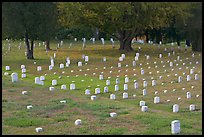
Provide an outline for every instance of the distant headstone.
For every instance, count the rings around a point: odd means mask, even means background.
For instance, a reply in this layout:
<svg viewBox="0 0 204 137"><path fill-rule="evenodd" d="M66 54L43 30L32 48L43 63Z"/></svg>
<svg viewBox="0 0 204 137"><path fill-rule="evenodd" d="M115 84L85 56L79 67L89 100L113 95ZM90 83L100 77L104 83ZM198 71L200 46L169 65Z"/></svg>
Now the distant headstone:
<svg viewBox="0 0 204 137"><path fill-rule="evenodd" d="M128 84L124 84L124 89L125 91L128 90Z"/></svg>
<svg viewBox="0 0 204 137"><path fill-rule="evenodd" d="M75 90L75 88L76 88L74 83L71 83L70 86L70 90Z"/></svg>
<svg viewBox="0 0 204 137"><path fill-rule="evenodd" d="M147 112L148 110L148 106L142 106L141 109L142 112Z"/></svg>
<svg viewBox="0 0 204 137"><path fill-rule="evenodd" d="M173 112L175 112L175 113L179 111L179 105L178 104L174 104L173 107Z"/></svg>
<svg viewBox="0 0 204 137"><path fill-rule="evenodd" d="M125 92L123 94L123 99L127 99L128 98L128 94L129 93Z"/></svg>
<svg viewBox="0 0 204 137"><path fill-rule="evenodd" d="M116 98L115 94L111 94L110 97L110 99L115 100Z"/></svg>

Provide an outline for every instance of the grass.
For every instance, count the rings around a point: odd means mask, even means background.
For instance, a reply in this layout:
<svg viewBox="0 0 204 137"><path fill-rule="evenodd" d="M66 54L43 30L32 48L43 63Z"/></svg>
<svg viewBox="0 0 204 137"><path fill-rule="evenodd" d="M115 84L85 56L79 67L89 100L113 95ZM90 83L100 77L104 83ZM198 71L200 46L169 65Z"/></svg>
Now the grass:
<svg viewBox="0 0 204 137"><path fill-rule="evenodd" d="M122 64L121 68L117 68L118 58L124 52L118 51L119 45L117 41L115 50L107 41L104 47L98 40L95 45L87 41L87 47L83 51L81 42L64 41L63 45L60 49L56 50L57 41L51 41L51 50L46 54L43 46L39 47L37 43L42 41L36 41L36 46L34 50L34 60L27 60L24 54L25 50L24 46L20 51L18 48L19 41L12 41L11 51L7 51L7 42L2 40L2 135L16 134L35 135L89 135L87 134L96 135L124 135L128 134L133 135L171 135L170 123L177 118L181 123L181 135L191 134L192 135L202 135L202 53L194 52L196 57L192 58L191 54L193 53L191 49L184 50L184 42L180 50L174 45L167 44L163 46L143 44L133 44L134 52L126 53L126 57ZM56 52L55 67L50 71L47 69L50 64L50 57ZM34 84L34 79L43 75L45 76L44 86ZM58 64L65 63L66 57L70 57L71 65L67 68L60 69ZM138 103L143 99L150 110L147 112L141 112L141 108ZM27 78L21 78L21 71L20 66L22 63L26 66ZM146 97L142 95L143 85L143 78L148 82L147 93ZM11 83L11 73L17 72L19 77L19 82ZM123 90L125 75L129 76L128 91ZM186 76L194 66L195 73L190 75L193 79L189 82L186 81ZM98 86L102 92L96 95L97 99L93 101L89 97L95 94L95 90ZM136 52L140 53L139 59L136 63L135 67L131 66ZM120 78L119 91L114 91L116 77ZM49 91L53 79L56 79L58 84L53 91ZM103 93L107 78L111 83L108 87L108 93ZM173 113L172 109L174 104L179 104L179 113ZM153 97L159 96L161 101L159 104L153 104ZM196 104L196 111L190 113L189 108L190 104ZM78 126L73 125L76 119L82 119L82 125ZM77 90L69 90L70 83L75 83ZM43 127L44 131L40 133L35 132L35 127ZM129 99L122 99L123 92L128 92ZM82 58L82 54L89 56L89 61L85 62ZM191 100L186 98L186 92L190 91L192 96ZM113 118L108 114L115 111L119 115ZM152 78L156 80L157 85L152 88L151 83ZM137 80L140 88L134 89L134 80ZM144 69L146 75L140 75L140 66ZM116 94L116 100L110 100L110 94ZM182 75L182 83L177 83L178 76ZM77 67L77 61L82 61L83 67ZM85 95L85 89L90 89L91 95ZM33 109L29 110L25 109L27 105L33 105ZM61 90L62 83L67 86L67 90ZM102 72L104 76L104 80L99 80L99 76ZM199 80L194 80L194 74L199 74ZM42 66L42 71L37 72L37 66ZM5 68L8 64L12 70L6 71ZM21 95L24 90L28 91L28 95ZM169 67L169 61L173 62L173 67ZM175 51L175 55L170 51L173 47ZM161 52L163 55L162 59L158 58ZM150 55L150 59L146 60L146 55ZM106 57L107 61L103 63L103 57ZM69 46L70 42L74 43L70 49ZM3 72L8 72L10 74L5 76ZM61 100L66 100L66 103L60 103ZM177 60L178 54L182 60ZM142 51L137 51L140 46ZM164 48L167 48L167 52L164 52ZM168 58L168 52L172 53ZM201 96L196 98L197 93ZM157 95L153 93L158 90ZM167 93L162 92L167 89ZM177 100L179 96L182 100ZM182 66L185 61L186 65ZM152 74L148 74L151 70ZM162 79L158 78L162 75ZM164 83L163 87L160 83ZM181 89L185 86L185 90ZM135 93L136 97L132 97Z"/></svg>

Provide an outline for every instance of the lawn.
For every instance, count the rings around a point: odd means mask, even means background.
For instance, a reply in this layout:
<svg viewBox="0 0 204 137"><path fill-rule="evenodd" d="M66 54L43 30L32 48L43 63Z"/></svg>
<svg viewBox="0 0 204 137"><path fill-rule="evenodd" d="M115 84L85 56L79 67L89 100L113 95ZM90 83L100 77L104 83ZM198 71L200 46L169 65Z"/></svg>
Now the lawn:
<svg viewBox="0 0 204 137"><path fill-rule="evenodd" d="M179 120L181 124L181 135L202 135L202 53L192 51L189 47L186 52L183 44L180 50L175 46L169 44L160 46L156 45L143 44L133 43L134 52L126 53L125 60L121 62L122 67L118 68L118 59L123 52L118 51L119 43L115 42L115 48L112 48L111 42L106 41L104 47L99 40L94 44L88 41L85 49L82 49L82 42L73 42L70 48L71 41L64 41L63 45L57 50L57 41L51 41L51 50L47 54L41 41L36 41L36 45L34 51L35 60L27 60L25 56L26 49L23 43L21 49L18 48L20 41L11 41L11 51L8 51L8 41L2 41L2 135L16 134L33 135L68 135L72 134L77 135L124 135L128 134L135 135L171 135L171 121L175 120ZM34 84L34 78L41 76L45 76L44 86ZM56 53L55 64L53 70L47 70L50 63L50 57ZM66 57L70 57L71 65L62 69L58 68L60 63L66 63ZM18 72L19 82L11 83L11 73ZM148 112L142 112L139 103L143 99L148 107ZM128 91L123 90L125 75L129 76ZM53 79L56 79L58 84L53 91L48 91ZM26 78L21 78L21 66L23 63L26 67ZM97 99L92 101L90 96L94 95L96 87L100 88L101 93L96 95ZM146 88L148 94L144 96L142 94L144 78L148 84ZM138 62L136 60L136 66L131 65L137 51L140 53ZM174 104L179 104L179 113L173 113L172 109ZM119 87L119 91L114 91L116 78L120 79ZM108 93L103 92L107 79L111 80L108 86ZM154 97L159 95L160 99L160 104L154 104ZM69 90L70 83L75 83L77 90ZM196 105L196 110L192 112L188 110L191 104ZM43 127L43 132L36 133L34 129L38 127ZM73 123L78 119L82 119L82 124L77 126ZM89 61L85 62L81 55L89 55ZM137 80L140 88L134 89L134 80ZM123 92L128 92L128 99L122 99ZM116 94L116 100L110 100L110 94ZM110 117L110 112L116 112L118 117ZM90 89L91 94L85 96L85 89ZM67 86L67 90L60 90L63 83ZM182 83L177 83L178 76L182 76ZM76 66L78 61L82 61L83 65L80 67ZM186 75L191 75L191 81L186 81ZM186 98L187 91L191 93L191 99ZM145 72L144 76L139 73L142 67ZM156 80L156 86L151 85L152 79ZM36 67L41 65L42 71L38 72ZM32 105L33 109L26 109L26 105ZM100 73L104 76L104 80L99 80ZM199 76L199 80L194 80L195 73ZM21 95L24 90L28 91L28 95ZM10 71L5 70L5 66L10 66ZM190 74L191 68L194 68L194 74ZM163 57L159 58L159 53L163 53ZM103 63L103 57L106 57L107 61ZM169 67L169 62L173 62L173 66ZM66 103L60 103L61 100L66 100ZM150 56L149 60L146 59L146 55ZM173 56L172 49L174 49L175 53ZM180 56L180 60L177 60L177 56ZM10 75L4 75L5 71ZM167 47L167 51L163 50ZM163 90L167 90L166 94ZM158 91L157 95L154 91ZM40 42L41 46L37 45ZM191 56L194 52L194 57ZM178 100L179 96L182 99ZM141 47L140 51L137 50Z"/></svg>

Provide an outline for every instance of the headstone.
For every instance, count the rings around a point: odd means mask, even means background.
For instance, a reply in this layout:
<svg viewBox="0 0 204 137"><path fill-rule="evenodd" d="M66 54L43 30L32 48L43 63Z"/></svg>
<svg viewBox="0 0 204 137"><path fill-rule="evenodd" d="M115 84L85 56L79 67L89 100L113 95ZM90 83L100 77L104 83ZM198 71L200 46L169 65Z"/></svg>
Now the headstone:
<svg viewBox="0 0 204 137"><path fill-rule="evenodd" d="M173 112L178 112L179 110L179 105L178 104L174 104L173 107Z"/></svg>
<svg viewBox="0 0 204 137"><path fill-rule="evenodd" d="M29 93L26 91L22 91L23 96L24 95L27 95Z"/></svg>
<svg viewBox="0 0 204 137"><path fill-rule="evenodd" d="M159 58L162 58L162 54L159 54Z"/></svg>
<svg viewBox="0 0 204 137"><path fill-rule="evenodd" d="M119 61L123 61L123 57L119 57Z"/></svg>
<svg viewBox="0 0 204 137"><path fill-rule="evenodd" d="M179 120L175 120L171 122L171 133L174 134L179 134L180 132L180 121Z"/></svg>
<svg viewBox="0 0 204 137"><path fill-rule="evenodd" d="M50 92L51 91L54 91L55 88L53 87L49 87Z"/></svg>
<svg viewBox="0 0 204 137"><path fill-rule="evenodd" d="M64 90L66 90L66 85L61 85L61 89Z"/></svg>
<svg viewBox="0 0 204 137"><path fill-rule="evenodd" d="M41 71L42 69L42 67L41 66L37 66L37 71Z"/></svg>
<svg viewBox="0 0 204 137"><path fill-rule="evenodd" d="M81 66L82 66L82 62L79 61L78 63L78 67Z"/></svg>
<svg viewBox="0 0 204 137"><path fill-rule="evenodd" d="M42 132L43 130L43 128L39 127L37 129L36 127L36 132Z"/></svg>
<svg viewBox="0 0 204 137"><path fill-rule="evenodd" d="M147 87L147 81L143 81L143 86L144 88Z"/></svg>
<svg viewBox="0 0 204 137"><path fill-rule="evenodd" d="M99 80L103 80L103 75L101 75L103 74L99 75Z"/></svg>
<svg viewBox="0 0 204 137"><path fill-rule="evenodd" d="M141 75L144 75L144 71L145 70L141 69Z"/></svg>
<svg viewBox="0 0 204 137"><path fill-rule="evenodd" d="M190 75L187 75L187 81L190 81L191 78Z"/></svg>
<svg viewBox="0 0 204 137"><path fill-rule="evenodd" d="M180 75L178 78L178 82L179 84L182 80L182 77Z"/></svg>
<svg viewBox="0 0 204 137"><path fill-rule="evenodd" d="M137 89L138 89L139 85L138 87L138 82L134 82L134 88Z"/></svg>
<svg viewBox="0 0 204 137"><path fill-rule="evenodd" d="M70 90L75 90L75 85L76 84L72 83L70 85Z"/></svg>
<svg viewBox="0 0 204 137"><path fill-rule="evenodd" d="M51 65L49 65L49 70L52 70L53 68L53 66Z"/></svg>
<svg viewBox="0 0 204 137"><path fill-rule="evenodd" d="M194 73L194 69L190 69L190 74L193 74Z"/></svg>
<svg viewBox="0 0 204 137"><path fill-rule="evenodd" d="M124 84L124 89L125 91L128 90L128 84Z"/></svg>
<svg viewBox="0 0 204 137"><path fill-rule="evenodd" d="M52 86L56 86L57 84L57 80L52 80Z"/></svg>
<svg viewBox="0 0 204 137"><path fill-rule="evenodd" d="M195 74L195 80L198 80L198 74Z"/></svg>
<svg viewBox="0 0 204 137"><path fill-rule="evenodd" d="M95 88L95 94L100 94L100 88Z"/></svg>
<svg viewBox="0 0 204 137"><path fill-rule="evenodd" d="M75 125L81 125L82 124L81 119L77 119L75 122Z"/></svg>
<svg viewBox="0 0 204 137"><path fill-rule="evenodd" d="M145 89L143 89L143 95L144 97L147 93L147 90Z"/></svg>
<svg viewBox="0 0 204 137"><path fill-rule="evenodd" d="M8 72L10 70L10 66L6 66L5 68Z"/></svg>
<svg viewBox="0 0 204 137"><path fill-rule="evenodd" d="M173 62L170 62L170 67L173 67Z"/></svg>
<svg viewBox="0 0 204 137"><path fill-rule="evenodd" d="M115 91L118 91L119 90L119 86L117 85L115 85Z"/></svg>
<svg viewBox="0 0 204 137"><path fill-rule="evenodd" d="M192 103L189 107L189 108L190 111L194 111L195 109L195 105L193 104Z"/></svg>
<svg viewBox="0 0 204 137"><path fill-rule="evenodd" d="M106 85L110 85L110 80L106 80Z"/></svg>
<svg viewBox="0 0 204 137"><path fill-rule="evenodd" d="M108 91L108 87L106 85L104 88L104 93L107 93Z"/></svg>
<svg viewBox="0 0 204 137"><path fill-rule="evenodd" d="M27 108L28 109L32 109L34 107L32 105L28 105Z"/></svg>
<svg viewBox="0 0 204 137"><path fill-rule="evenodd" d="M136 61L134 61L132 62L133 66L136 66Z"/></svg>
<svg viewBox="0 0 204 137"><path fill-rule="evenodd" d="M140 101L140 106L145 106L145 101Z"/></svg>
<svg viewBox="0 0 204 137"><path fill-rule="evenodd" d="M85 56L85 62L88 62L89 60L89 56Z"/></svg>
<svg viewBox="0 0 204 137"><path fill-rule="evenodd" d="M128 83L129 82L129 78L127 77L125 77L125 83Z"/></svg>
<svg viewBox="0 0 204 137"><path fill-rule="evenodd" d="M111 113L110 114L111 117L116 117L117 115L117 113L113 112Z"/></svg>
<svg viewBox="0 0 204 137"><path fill-rule="evenodd" d="M187 92L186 95L187 95L187 99L190 99L191 97L191 96L190 92Z"/></svg>
<svg viewBox="0 0 204 137"><path fill-rule="evenodd" d="M45 80L45 76L40 76L40 80L43 81Z"/></svg>
<svg viewBox="0 0 204 137"><path fill-rule="evenodd" d="M20 76L23 78L27 77L26 76L26 74L24 73Z"/></svg>
<svg viewBox="0 0 204 137"><path fill-rule="evenodd" d="M92 95L91 98L91 100L96 100L96 96L94 95Z"/></svg>
<svg viewBox="0 0 204 137"><path fill-rule="evenodd" d="M152 80L152 86L156 86L156 80Z"/></svg>
<svg viewBox="0 0 204 137"><path fill-rule="evenodd" d="M154 98L154 103L156 104L160 102L160 98L157 96L155 97Z"/></svg>
<svg viewBox="0 0 204 137"><path fill-rule="evenodd" d="M148 106L142 106L141 109L142 112L147 112L148 110Z"/></svg>
<svg viewBox="0 0 204 137"><path fill-rule="evenodd" d="M90 95L90 90L88 89L85 90L85 95Z"/></svg>
<svg viewBox="0 0 204 137"><path fill-rule="evenodd" d="M106 57L103 57L103 61L106 62Z"/></svg>
<svg viewBox="0 0 204 137"><path fill-rule="evenodd" d="M61 63L60 65L60 69L64 68L64 64Z"/></svg>
<svg viewBox="0 0 204 137"><path fill-rule="evenodd" d="M139 60L139 56L135 56L135 61L138 61Z"/></svg>
<svg viewBox="0 0 204 137"><path fill-rule="evenodd" d="M119 84L119 78L116 78L116 84Z"/></svg>
<svg viewBox="0 0 204 137"><path fill-rule="evenodd" d="M110 97L110 99L115 100L116 98L115 94L111 94Z"/></svg>
<svg viewBox="0 0 204 137"><path fill-rule="evenodd" d="M125 54L121 54L121 56L123 59L124 61L125 57Z"/></svg>
<svg viewBox="0 0 204 137"><path fill-rule="evenodd" d="M118 68L122 67L121 66L121 63L118 63Z"/></svg>
<svg viewBox="0 0 204 137"><path fill-rule="evenodd" d="M22 73L25 73L26 71L25 67L23 70L22 68Z"/></svg>
<svg viewBox="0 0 204 137"><path fill-rule="evenodd" d="M128 94L129 93L125 92L123 94L123 99L127 99L128 98Z"/></svg>
<svg viewBox="0 0 204 137"><path fill-rule="evenodd" d="M25 65L21 65L21 69L25 69Z"/></svg>

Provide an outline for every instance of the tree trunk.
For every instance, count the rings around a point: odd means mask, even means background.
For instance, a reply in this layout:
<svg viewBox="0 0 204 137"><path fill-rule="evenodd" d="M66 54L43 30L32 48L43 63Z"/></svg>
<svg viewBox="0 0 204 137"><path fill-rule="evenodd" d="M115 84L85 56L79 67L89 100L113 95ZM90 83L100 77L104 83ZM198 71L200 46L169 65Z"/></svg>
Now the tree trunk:
<svg viewBox="0 0 204 137"><path fill-rule="evenodd" d="M194 39L193 37L194 40L192 42L192 50L195 51L201 52L202 50L202 31L201 29L199 33L199 31L194 32L194 37L193 35Z"/></svg>
<svg viewBox="0 0 204 137"><path fill-rule="evenodd" d="M146 39L146 43L148 43L149 39L148 33L148 29L145 30Z"/></svg>
<svg viewBox="0 0 204 137"><path fill-rule="evenodd" d="M157 29L159 30L156 29L156 43L159 44L160 41L162 41L161 29Z"/></svg>
<svg viewBox="0 0 204 137"><path fill-rule="evenodd" d="M120 33L120 39L119 40L120 42L120 46L119 50L124 51L128 51L126 52L133 51L133 48L131 47L131 43L133 36L132 37L131 32L123 31Z"/></svg>
<svg viewBox="0 0 204 137"><path fill-rule="evenodd" d="M50 44L49 40L46 40L45 44L46 46L46 51L48 50L52 50L50 48Z"/></svg>
<svg viewBox="0 0 204 137"><path fill-rule="evenodd" d="M28 35L26 32L25 41L27 48L27 59L34 59L33 54L33 39L31 42L31 48L30 50L30 45L28 39Z"/></svg>

